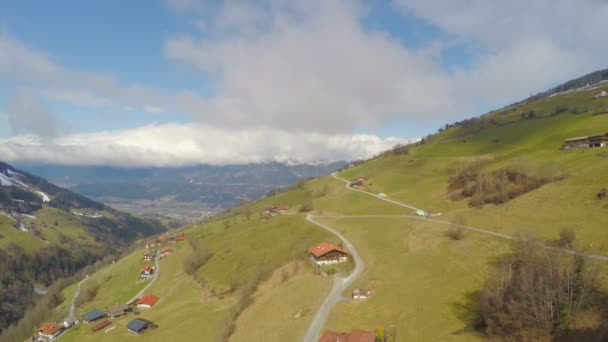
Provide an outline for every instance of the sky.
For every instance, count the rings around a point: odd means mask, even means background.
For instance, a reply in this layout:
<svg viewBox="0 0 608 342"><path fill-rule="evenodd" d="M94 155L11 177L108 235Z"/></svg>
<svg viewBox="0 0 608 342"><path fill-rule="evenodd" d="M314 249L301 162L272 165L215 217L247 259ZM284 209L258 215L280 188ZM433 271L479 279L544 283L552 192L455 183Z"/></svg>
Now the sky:
<svg viewBox="0 0 608 342"><path fill-rule="evenodd" d="M608 0L522 0L502 1L480 0L296 0L185 0L27 1L8 0L0 2L0 160L9 162L136 167L295 161L352 160L370 157L397 144L412 141L433 132L447 123L482 114L578 76L607 67Z"/></svg>

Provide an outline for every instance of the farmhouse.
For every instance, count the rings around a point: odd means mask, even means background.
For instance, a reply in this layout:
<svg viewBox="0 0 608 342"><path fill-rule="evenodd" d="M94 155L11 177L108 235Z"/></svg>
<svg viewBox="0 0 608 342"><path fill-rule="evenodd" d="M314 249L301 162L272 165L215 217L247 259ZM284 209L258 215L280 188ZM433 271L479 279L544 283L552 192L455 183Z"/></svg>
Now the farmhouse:
<svg viewBox="0 0 608 342"><path fill-rule="evenodd" d="M112 323L112 322L106 319L92 327L91 328L90 330L93 332L96 332L106 327Z"/></svg>
<svg viewBox="0 0 608 342"><path fill-rule="evenodd" d="M83 316L83 321L89 323L90 323L99 319L104 318L107 316L105 312L102 311L97 309L94 309L84 314L86 315Z"/></svg>
<svg viewBox="0 0 608 342"><path fill-rule="evenodd" d="M136 302L136 306L139 308L150 308L155 305L155 304L158 300L160 298L154 295L148 294L143 296Z"/></svg>
<svg viewBox="0 0 608 342"><path fill-rule="evenodd" d="M186 239L185 235L183 235L183 233L179 235L178 234L176 241L178 242L185 241Z"/></svg>
<svg viewBox="0 0 608 342"><path fill-rule="evenodd" d="M160 257L161 259L172 254L173 253L173 249L168 247L164 248L160 251Z"/></svg>
<svg viewBox="0 0 608 342"><path fill-rule="evenodd" d="M152 261L154 259L156 252L154 251L149 251L144 254L144 261Z"/></svg>
<svg viewBox="0 0 608 342"><path fill-rule="evenodd" d="M318 341L321 342L375 342L376 337L376 333L366 331L358 330L353 330L350 334L342 333L338 333L331 331L325 331L321 336Z"/></svg>
<svg viewBox="0 0 608 342"><path fill-rule="evenodd" d="M347 253L341 247L333 245L326 242L324 242L312 247L308 250L310 259L312 262L318 265L330 264L339 263L347 261Z"/></svg>
<svg viewBox="0 0 608 342"><path fill-rule="evenodd" d="M145 265L147 266L143 266L140 271L140 279L147 279L153 277L153 276L155 272L155 268L149 265Z"/></svg>
<svg viewBox="0 0 608 342"><path fill-rule="evenodd" d="M263 208L261 215L262 218L266 218L267 219L273 217L271 216L276 216L287 212L289 209L289 207L284 205L274 205L270 206L267 206Z"/></svg>
<svg viewBox="0 0 608 342"><path fill-rule="evenodd" d="M54 322L49 322L51 323L46 323L39 328L36 335L36 340L39 341L50 341L54 339L60 335L63 331L62 327Z"/></svg>
<svg viewBox="0 0 608 342"><path fill-rule="evenodd" d="M608 146L608 133L603 133L605 134L601 134L590 136L573 137L565 140L562 149L568 150L569 149L584 148L599 147L603 147Z"/></svg>
<svg viewBox="0 0 608 342"><path fill-rule="evenodd" d="M129 309L128 305L124 304L120 303L122 304L118 304L108 307L107 309L108 315L113 318L115 318L126 314L126 313Z"/></svg>
<svg viewBox="0 0 608 342"><path fill-rule="evenodd" d="M356 178L350 182L350 186L353 187L360 187L366 185L368 181L367 178L363 177L358 177L360 178Z"/></svg>
<svg viewBox="0 0 608 342"><path fill-rule="evenodd" d="M166 235L162 234L160 235L159 235L155 241L155 244L158 245L167 241L167 239Z"/></svg>
<svg viewBox="0 0 608 342"><path fill-rule="evenodd" d="M139 318L131 321L127 324L128 331L134 334L139 335L146 331L144 330L155 328L156 326L150 321L143 319Z"/></svg>

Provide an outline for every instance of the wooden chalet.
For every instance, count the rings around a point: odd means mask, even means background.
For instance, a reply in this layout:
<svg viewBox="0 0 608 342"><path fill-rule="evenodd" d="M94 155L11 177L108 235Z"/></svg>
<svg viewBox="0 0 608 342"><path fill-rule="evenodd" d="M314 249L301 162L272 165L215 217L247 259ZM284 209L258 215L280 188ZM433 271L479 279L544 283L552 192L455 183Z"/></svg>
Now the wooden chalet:
<svg viewBox="0 0 608 342"><path fill-rule="evenodd" d="M359 177L352 180L349 185L351 187L360 187L366 185L368 182L367 178L363 177Z"/></svg>
<svg viewBox="0 0 608 342"><path fill-rule="evenodd" d="M271 205L273 206L268 206L264 207L261 213L261 217L267 219L271 218L271 217L279 215L285 213L289 211L289 207L284 205Z"/></svg>
<svg viewBox="0 0 608 342"><path fill-rule="evenodd" d="M572 149L583 148L604 147L608 146L608 133L604 133L606 134L601 134L590 136L573 137L565 140L563 144L562 149L567 150Z"/></svg>
<svg viewBox="0 0 608 342"><path fill-rule="evenodd" d="M346 252L342 247L331 244L327 242L324 242L309 248L308 252L311 262L318 265L322 265L339 263L346 262L348 258L348 254Z"/></svg>
<svg viewBox="0 0 608 342"><path fill-rule="evenodd" d="M125 304L121 303L114 305L107 308L107 312L110 317L113 318L119 317L126 314L129 309L129 306Z"/></svg>

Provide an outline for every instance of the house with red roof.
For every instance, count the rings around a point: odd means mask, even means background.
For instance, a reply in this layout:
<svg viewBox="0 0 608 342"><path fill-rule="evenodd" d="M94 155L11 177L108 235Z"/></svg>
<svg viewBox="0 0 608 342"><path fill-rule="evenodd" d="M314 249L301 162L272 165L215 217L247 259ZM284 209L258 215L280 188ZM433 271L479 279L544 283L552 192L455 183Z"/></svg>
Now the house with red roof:
<svg viewBox="0 0 608 342"><path fill-rule="evenodd" d="M36 336L36 341L50 341L54 339L60 335L63 331L61 326L54 322L50 322L42 325L38 330Z"/></svg>
<svg viewBox="0 0 608 342"><path fill-rule="evenodd" d="M308 250L310 260L315 264L319 265L323 265L339 263L346 262L348 259L348 255L342 247L334 245L327 242L323 242L319 244L312 247Z"/></svg>
<svg viewBox="0 0 608 342"><path fill-rule="evenodd" d="M149 265L146 265L142 267L140 271L140 279L146 279L150 278L154 275L155 269L156 268Z"/></svg>
<svg viewBox="0 0 608 342"><path fill-rule="evenodd" d="M173 249L169 247L166 247L160 250L160 257L161 259L172 254L173 253Z"/></svg>
<svg viewBox="0 0 608 342"><path fill-rule="evenodd" d="M376 334L373 332L358 330L353 330L350 334L342 333L338 333L331 331L325 331L321 337L319 338L318 342L375 342Z"/></svg>
<svg viewBox="0 0 608 342"><path fill-rule="evenodd" d="M159 297L149 294L147 294L143 296L136 302L136 306L139 308L150 308L155 305L155 304L159 299Z"/></svg>

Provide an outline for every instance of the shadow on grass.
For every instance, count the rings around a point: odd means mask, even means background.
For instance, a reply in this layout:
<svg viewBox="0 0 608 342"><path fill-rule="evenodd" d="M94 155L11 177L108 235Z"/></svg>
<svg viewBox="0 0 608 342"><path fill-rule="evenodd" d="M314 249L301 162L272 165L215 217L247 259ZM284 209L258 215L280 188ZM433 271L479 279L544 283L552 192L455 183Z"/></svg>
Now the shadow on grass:
<svg viewBox="0 0 608 342"><path fill-rule="evenodd" d="M473 291L465 294L463 299L457 302L453 302L449 304L452 313L462 322L467 325L463 328L455 331L451 334L458 335L471 332L483 333L483 320L479 309L480 297L480 291Z"/></svg>

